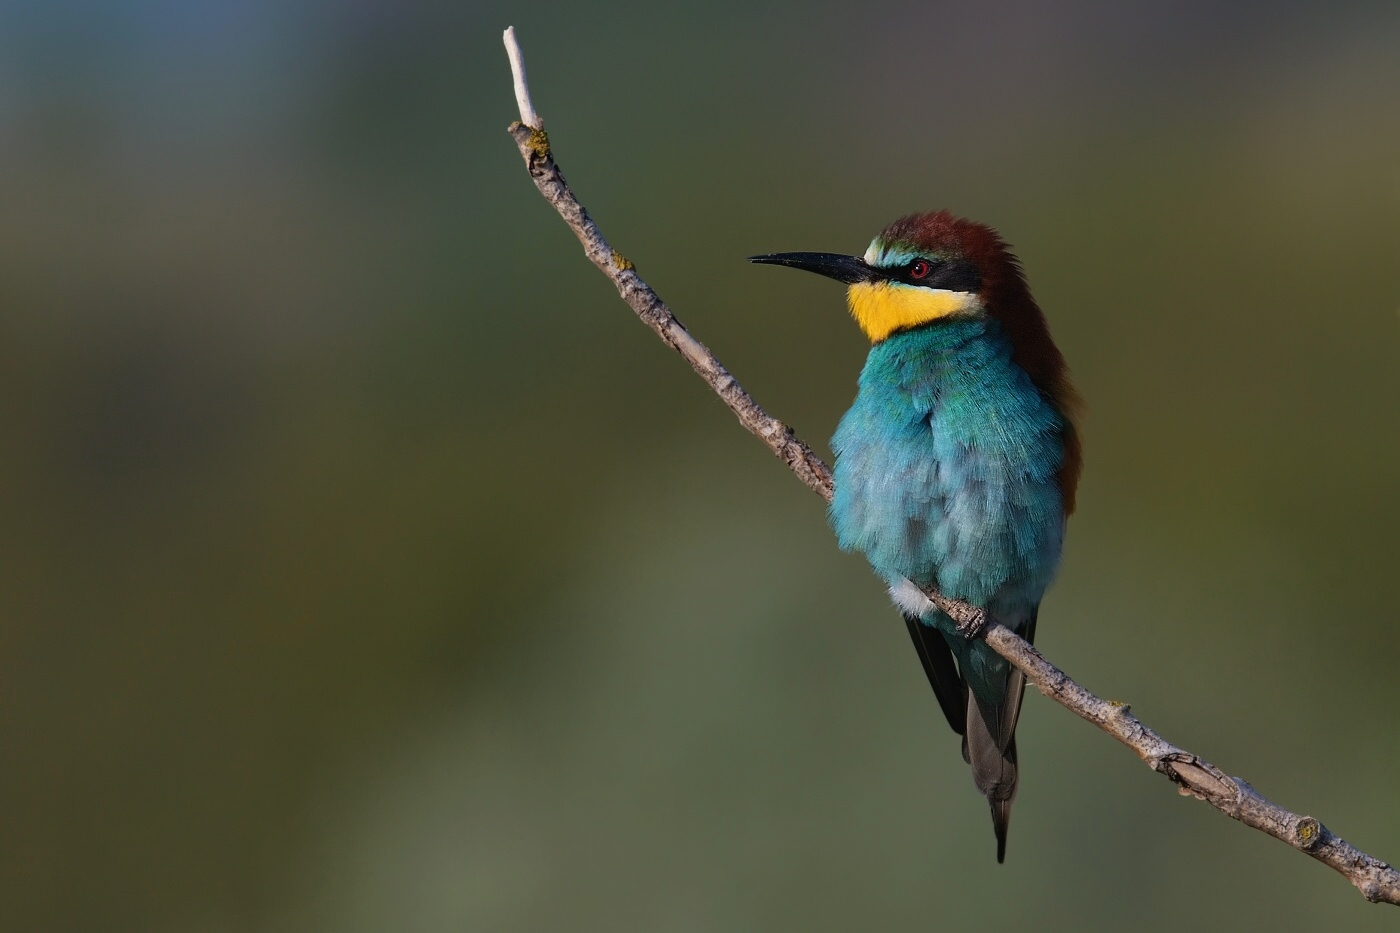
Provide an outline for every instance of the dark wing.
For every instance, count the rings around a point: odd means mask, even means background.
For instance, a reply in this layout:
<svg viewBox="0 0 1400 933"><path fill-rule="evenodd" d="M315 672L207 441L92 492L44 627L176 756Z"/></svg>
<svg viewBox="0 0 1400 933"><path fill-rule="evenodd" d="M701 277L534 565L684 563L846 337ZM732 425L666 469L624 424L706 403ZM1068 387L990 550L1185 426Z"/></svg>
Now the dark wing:
<svg viewBox="0 0 1400 933"><path fill-rule="evenodd" d="M958 672L950 649L939 630L922 623L918 617L906 614L904 616L910 635L939 704L951 728L959 735L965 734L967 717L966 706L966 688Z"/></svg>

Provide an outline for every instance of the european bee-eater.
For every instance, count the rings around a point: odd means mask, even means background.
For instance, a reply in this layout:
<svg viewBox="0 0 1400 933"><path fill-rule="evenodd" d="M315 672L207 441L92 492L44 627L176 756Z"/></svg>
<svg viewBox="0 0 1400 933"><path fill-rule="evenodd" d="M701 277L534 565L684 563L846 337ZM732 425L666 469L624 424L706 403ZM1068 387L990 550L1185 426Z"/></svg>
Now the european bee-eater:
<svg viewBox="0 0 1400 933"><path fill-rule="evenodd" d="M958 735L977 787L990 803L999 860L1004 861L1007 828L1018 779L1015 733L1025 678L982 641L970 641L909 581L983 608L1023 637L1033 642L1039 605L1059 563L1067 516L1073 511L1082 455L1074 420L1078 397L1017 260L992 228L942 212L906 216L885 228L862 257L823 253L785 253L752 257L751 261L801 268L848 283L848 309L873 345L859 378L857 398L834 434L834 498L828 515L842 549L860 551L888 584L947 722Z"/></svg>

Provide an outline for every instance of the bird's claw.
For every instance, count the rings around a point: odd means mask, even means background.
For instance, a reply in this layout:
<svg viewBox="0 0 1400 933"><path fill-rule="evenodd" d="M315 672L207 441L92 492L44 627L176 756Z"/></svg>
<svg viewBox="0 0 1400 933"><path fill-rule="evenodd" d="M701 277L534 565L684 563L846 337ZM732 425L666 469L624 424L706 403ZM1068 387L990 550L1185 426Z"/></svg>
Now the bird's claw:
<svg viewBox="0 0 1400 933"><path fill-rule="evenodd" d="M954 619L955 629L960 636L967 639L973 639L981 635L987 624L987 614L982 608L972 607L970 609L959 613Z"/></svg>

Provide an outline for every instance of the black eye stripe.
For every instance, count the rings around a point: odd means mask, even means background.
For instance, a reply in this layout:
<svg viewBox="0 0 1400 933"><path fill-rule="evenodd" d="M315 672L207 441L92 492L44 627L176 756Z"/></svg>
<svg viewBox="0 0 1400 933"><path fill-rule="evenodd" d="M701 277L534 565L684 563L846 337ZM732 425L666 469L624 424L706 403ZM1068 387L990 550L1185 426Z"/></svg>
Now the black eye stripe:
<svg viewBox="0 0 1400 933"><path fill-rule="evenodd" d="M911 271L918 259L901 268L889 271L889 277L893 280L922 287L965 292L977 292L981 286L981 276L975 264L964 260L938 261L926 260L932 264L932 271L921 278L913 278Z"/></svg>

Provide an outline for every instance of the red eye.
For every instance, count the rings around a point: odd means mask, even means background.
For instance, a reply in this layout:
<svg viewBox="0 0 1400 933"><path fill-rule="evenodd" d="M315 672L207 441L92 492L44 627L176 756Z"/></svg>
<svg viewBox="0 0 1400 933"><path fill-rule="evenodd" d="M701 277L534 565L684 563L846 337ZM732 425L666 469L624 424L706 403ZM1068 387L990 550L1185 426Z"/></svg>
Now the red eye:
<svg viewBox="0 0 1400 933"><path fill-rule="evenodd" d="M930 263L922 259L917 259L910 265L908 273L912 279L922 279L927 277L932 271L932 267Z"/></svg>

